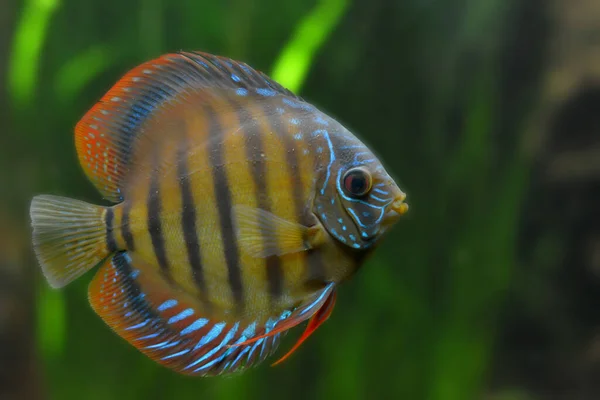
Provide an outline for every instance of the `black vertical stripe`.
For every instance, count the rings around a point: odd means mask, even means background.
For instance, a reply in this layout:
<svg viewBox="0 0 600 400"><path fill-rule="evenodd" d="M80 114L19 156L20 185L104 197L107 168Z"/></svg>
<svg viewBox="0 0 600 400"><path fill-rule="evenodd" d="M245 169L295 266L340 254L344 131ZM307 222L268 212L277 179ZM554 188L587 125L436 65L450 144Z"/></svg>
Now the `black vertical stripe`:
<svg viewBox="0 0 600 400"><path fill-rule="evenodd" d="M240 110L240 123L246 128L245 132L247 140L246 150L248 159L256 161L251 163L251 174L256 187L256 198L257 206L266 211L271 211L270 194L268 190L266 170L266 166L260 155L264 152L264 147L262 141L262 133L256 120L251 120L251 115L240 107L236 107ZM271 300L278 299L283 293L283 288L284 276L280 258L275 255L266 258L266 268L267 278ZM268 226L264 226L264 231L272 231ZM266 117L268 115L266 109L261 109Z"/></svg>
<svg viewBox="0 0 600 400"><path fill-rule="evenodd" d="M182 204L181 221L183 234L189 263L193 273L193 278L202 298L206 301L206 285L202 263L199 239L197 234L196 219L196 211L189 176L189 171L187 161L187 141L182 139L180 148L178 152L177 167Z"/></svg>
<svg viewBox="0 0 600 400"><path fill-rule="evenodd" d="M308 266L308 280L318 282L325 282L326 280L325 265L321 256L321 252L314 252L307 258Z"/></svg>
<svg viewBox="0 0 600 400"><path fill-rule="evenodd" d="M111 253L115 252L117 249L117 247L114 235L113 227L114 221L114 212L112 208L107 208L105 213L106 235L106 243L108 251Z"/></svg>
<svg viewBox="0 0 600 400"><path fill-rule="evenodd" d="M131 201L125 201L123 205L122 215L121 222L121 229L122 235L126 245L127 250L134 251L135 247L134 238L130 229L130 217Z"/></svg>
<svg viewBox="0 0 600 400"><path fill-rule="evenodd" d="M165 245L161 223L161 211L162 207L159 189L159 172L156 167L152 170L147 200L147 220L148 228L155 254L161 271L166 278L170 279L169 269L169 265L166 254ZM156 154L155 161L155 167L158 158L158 154Z"/></svg>
<svg viewBox="0 0 600 400"><path fill-rule="evenodd" d="M282 139L286 150L286 154L288 173L291 178L292 189L293 193L294 207L298 220L302 224L306 226L311 226L316 222L314 216L312 219L308 212L303 185L300 175L298 156L298 152L292 136L295 132L283 132ZM305 262L308 263L308 277L309 281L325 281L325 267L318 251L317 253L305 258ZM313 131L312 127L303 124L308 131ZM272 120L279 117L273 113L270 117Z"/></svg>
<svg viewBox="0 0 600 400"><path fill-rule="evenodd" d="M286 152L286 158L288 171L291 181L293 194L294 208L299 222L304 225L308 225L306 213L306 207L304 193L303 183L300 177L299 164L297 156L297 150L292 137L292 132L283 132L282 139ZM269 119L272 120L278 116L270 114ZM273 127L273 122L270 123Z"/></svg>
<svg viewBox="0 0 600 400"><path fill-rule="evenodd" d="M121 251L116 253L112 259L112 265L119 274L121 281L121 287L124 291L126 301L129 305L123 309L123 314L130 312L134 312L130 319L132 321L136 321L141 317L153 321L160 321L161 317L146 300L145 296L140 296L144 291L137 280L134 277L134 267L131 263L131 259L126 251ZM109 325L113 326L111 322Z"/></svg>
<svg viewBox="0 0 600 400"><path fill-rule="evenodd" d="M316 251L310 251L308 261L308 280L314 282L326 282L327 268L322 252L318 250ZM314 156L313 160L313 164L317 170L319 165L328 164L328 159L324 161L326 152L319 153L314 151L319 147L326 149L328 148L328 144L323 135L318 135L311 144L310 149L312 155ZM320 196L320 186L322 182L318 182L317 186L312 188L314 191L313 195ZM318 128L317 126L309 124L306 128L306 132L312 132ZM309 218L316 218L314 214L311 213ZM318 219L314 222L321 223Z"/></svg>
<svg viewBox="0 0 600 400"><path fill-rule="evenodd" d="M237 240L234 230L231 212L232 205L231 200L231 196L223 152L223 143L219 137L222 133L222 128L216 117L215 112L209 105L205 105L204 109L204 113L209 120L209 158L212 169L215 198L219 219L221 238L224 251L224 255L228 270L228 279L236 305L240 308L243 306L243 291L240 267L239 252Z"/></svg>

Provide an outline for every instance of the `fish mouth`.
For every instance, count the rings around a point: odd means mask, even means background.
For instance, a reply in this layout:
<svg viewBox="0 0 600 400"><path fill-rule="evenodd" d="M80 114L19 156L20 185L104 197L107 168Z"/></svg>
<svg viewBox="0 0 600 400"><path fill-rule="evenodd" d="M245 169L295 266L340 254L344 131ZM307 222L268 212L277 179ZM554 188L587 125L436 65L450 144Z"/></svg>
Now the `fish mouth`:
<svg viewBox="0 0 600 400"><path fill-rule="evenodd" d="M391 205L391 210L389 211L395 213L399 216L400 216L404 214L408 211L409 207L407 203L405 203L406 195L405 193L401 192Z"/></svg>
<svg viewBox="0 0 600 400"><path fill-rule="evenodd" d="M391 222L395 222L399 217L408 212L409 207L407 203L405 203L406 195L402 191L392 203L389 210L385 213L384 217L384 221Z"/></svg>

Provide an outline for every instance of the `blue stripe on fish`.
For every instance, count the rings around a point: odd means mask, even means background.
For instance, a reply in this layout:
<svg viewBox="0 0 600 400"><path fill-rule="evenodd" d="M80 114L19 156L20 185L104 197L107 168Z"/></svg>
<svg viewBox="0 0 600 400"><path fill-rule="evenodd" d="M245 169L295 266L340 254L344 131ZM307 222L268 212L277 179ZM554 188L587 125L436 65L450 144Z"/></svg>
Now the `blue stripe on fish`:
<svg viewBox="0 0 600 400"><path fill-rule="evenodd" d="M213 355L220 350L231 341L237 331L239 327L239 322L234 324L234 325L227 333L225 337L221 342L221 343L213 348L201 357L183 369L185 370L189 369L204 361L208 358ZM197 371L202 368L199 368L194 371L195 373Z"/></svg>
<svg viewBox="0 0 600 400"><path fill-rule="evenodd" d="M150 320L148 319L144 321L133 326L124 329L127 330L133 330L141 328L147 325Z"/></svg>
<svg viewBox="0 0 600 400"><path fill-rule="evenodd" d="M203 327L209 322L208 319L202 318L200 318L184 329L180 332L180 335L186 335L194 332Z"/></svg>
<svg viewBox="0 0 600 400"><path fill-rule="evenodd" d="M164 302L164 303L157 307L157 309L160 313L161 312L176 306L178 304L177 300L171 299Z"/></svg>
<svg viewBox="0 0 600 400"><path fill-rule="evenodd" d="M173 358L189 353L192 350L188 349L185 349L176 353L171 354L162 358L161 359L161 360L165 360Z"/></svg>
<svg viewBox="0 0 600 400"><path fill-rule="evenodd" d="M201 339L194 348L194 350L196 350L207 344L216 338L222 331L226 325L223 321L214 325L208 333L204 336Z"/></svg>
<svg viewBox="0 0 600 400"><path fill-rule="evenodd" d="M169 319L168 322L169 324L173 324L185 319L193 315L194 314L194 310L190 308L184 310L178 314Z"/></svg>
<svg viewBox="0 0 600 400"><path fill-rule="evenodd" d="M151 334L138 338L134 339L137 341L145 340L150 339L157 337L162 333L160 332Z"/></svg>

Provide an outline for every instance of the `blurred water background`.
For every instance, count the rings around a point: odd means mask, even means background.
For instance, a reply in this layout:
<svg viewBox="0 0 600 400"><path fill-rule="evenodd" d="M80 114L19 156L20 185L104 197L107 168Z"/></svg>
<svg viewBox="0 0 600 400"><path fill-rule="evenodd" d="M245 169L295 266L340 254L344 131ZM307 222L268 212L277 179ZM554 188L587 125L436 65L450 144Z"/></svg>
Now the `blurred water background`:
<svg viewBox="0 0 600 400"><path fill-rule="evenodd" d="M600 399L600 3L591 0L77 0L0 0L0 399L370 399L451 400ZM374 148L407 193L411 210L359 274L341 288L333 317L288 361L274 369L265 364L233 378L189 379L160 368L112 333L88 306L86 291L91 274L62 291L49 290L31 253L28 209L31 196L43 192L99 202L100 197L79 168L73 142L73 125L120 76L135 65L168 51L199 50L239 59L263 71L341 121ZM283 341L289 347L302 329L297 329Z"/></svg>

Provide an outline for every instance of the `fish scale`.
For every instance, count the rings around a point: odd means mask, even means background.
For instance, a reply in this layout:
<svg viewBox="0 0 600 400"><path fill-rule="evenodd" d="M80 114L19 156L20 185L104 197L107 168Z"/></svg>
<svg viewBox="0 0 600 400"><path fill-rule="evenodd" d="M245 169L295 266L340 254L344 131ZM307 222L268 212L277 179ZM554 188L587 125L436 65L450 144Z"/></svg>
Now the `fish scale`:
<svg viewBox="0 0 600 400"><path fill-rule="evenodd" d="M258 364L278 348L281 334L309 319L304 335L281 360L287 357L330 316L335 303L338 284L351 277L407 208L404 194L369 149L338 122L246 64L209 54L180 52L163 56L132 69L79 121L75 131L76 148L82 168L104 197L118 204L102 207L55 196L35 196L31 206L34 249L50 285L60 288L101 263L87 293L94 311L118 334L151 359L182 374L209 376L231 373Z"/></svg>

